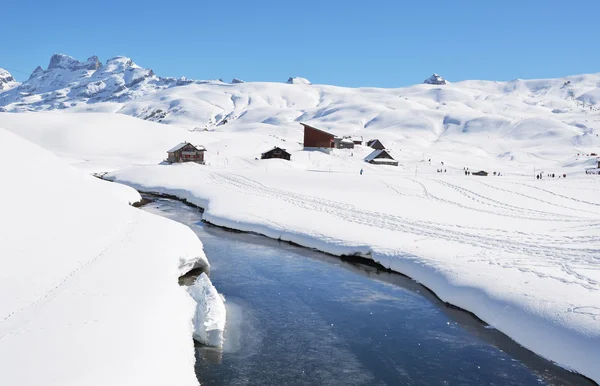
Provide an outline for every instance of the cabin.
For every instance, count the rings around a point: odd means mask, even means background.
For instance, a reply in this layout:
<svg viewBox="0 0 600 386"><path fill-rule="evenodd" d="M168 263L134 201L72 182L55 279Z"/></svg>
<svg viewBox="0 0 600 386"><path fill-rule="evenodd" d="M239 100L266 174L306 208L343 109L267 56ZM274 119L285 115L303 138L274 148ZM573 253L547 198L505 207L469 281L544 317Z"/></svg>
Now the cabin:
<svg viewBox="0 0 600 386"><path fill-rule="evenodd" d="M350 139L346 137L342 138L338 137L334 137L334 147L338 149L354 149L354 142L350 140Z"/></svg>
<svg viewBox="0 0 600 386"><path fill-rule="evenodd" d="M290 161L291 159L291 154L289 153L284 149L278 147L274 147L274 148L268 151L261 154L261 159L282 159Z"/></svg>
<svg viewBox="0 0 600 386"><path fill-rule="evenodd" d="M394 160L392 156L385 150L381 149L382 150L375 150L367 156L364 160L370 164L383 165L387 165L398 166L398 161Z"/></svg>
<svg viewBox="0 0 600 386"><path fill-rule="evenodd" d="M167 151L168 156L167 158L167 162L172 163L195 162L195 163L204 164L204 152L207 150L202 146L196 146L188 142L184 142L179 144L171 149Z"/></svg>
<svg viewBox="0 0 600 386"><path fill-rule="evenodd" d="M600 175L600 161L598 161L597 168L592 168L586 169L586 174L589 174Z"/></svg>
<svg viewBox="0 0 600 386"><path fill-rule="evenodd" d="M385 148L385 146L377 139L372 139L367 142L367 146L377 150L384 150Z"/></svg>
<svg viewBox="0 0 600 386"><path fill-rule="evenodd" d="M361 136L353 136L349 138L352 140L351 141L356 145L362 145L363 141L363 137Z"/></svg>
<svg viewBox="0 0 600 386"><path fill-rule="evenodd" d="M332 148L334 148L334 143L335 135L306 124L302 123L301 124L304 128L304 143L303 141L304 150L324 150L328 152Z"/></svg>
<svg viewBox="0 0 600 386"><path fill-rule="evenodd" d="M472 175L479 176L488 176L488 172L481 170L482 171L474 172L473 171Z"/></svg>

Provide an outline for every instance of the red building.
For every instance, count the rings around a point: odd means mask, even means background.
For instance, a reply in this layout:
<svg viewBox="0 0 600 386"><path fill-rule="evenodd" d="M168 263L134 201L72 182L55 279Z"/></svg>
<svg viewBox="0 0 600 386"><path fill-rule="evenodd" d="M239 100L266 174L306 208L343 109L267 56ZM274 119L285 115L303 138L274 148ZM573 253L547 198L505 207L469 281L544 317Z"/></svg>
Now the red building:
<svg viewBox="0 0 600 386"><path fill-rule="evenodd" d="M309 150L328 149L334 148L334 141L335 135L303 123L300 124L304 127L304 141L303 145L305 150Z"/></svg>

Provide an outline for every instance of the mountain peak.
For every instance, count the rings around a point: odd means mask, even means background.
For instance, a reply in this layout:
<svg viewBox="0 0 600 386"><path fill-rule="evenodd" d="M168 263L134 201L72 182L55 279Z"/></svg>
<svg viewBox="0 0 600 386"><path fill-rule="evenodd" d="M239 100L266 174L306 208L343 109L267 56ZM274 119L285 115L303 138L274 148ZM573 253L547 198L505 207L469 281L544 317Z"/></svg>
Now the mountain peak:
<svg viewBox="0 0 600 386"><path fill-rule="evenodd" d="M44 71L41 66L37 66L30 76L29 79L30 80L42 74Z"/></svg>
<svg viewBox="0 0 600 386"><path fill-rule="evenodd" d="M425 84L440 85L444 85L449 83L443 78L443 77L438 74L434 73L431 77L427 78L423 83Z"/></svg>
<svg viewBox="0 0 600 386"><path fill-rule="evenodd" d="M18 84L10 72L2 68L0 68L0 91L4 91L14 87L18 85Z"/></svg>
<svg viewBox="0 0 600 386"><path fill-rule="evenodd" d="M288 81L287 79L287 84L300 84L311 85L311 83L308 79L300 77L289 77Z"/></svg>
<svg viewBox="0 0 600 386"><path fill-rule="evenodd" d="M97 56L92 56L84 62L79 61L70 56L62 54L54 54L51 58L49 64L47 68L49 70L55 69L80 70L80 69L95 70L101 66Z"/></svg>

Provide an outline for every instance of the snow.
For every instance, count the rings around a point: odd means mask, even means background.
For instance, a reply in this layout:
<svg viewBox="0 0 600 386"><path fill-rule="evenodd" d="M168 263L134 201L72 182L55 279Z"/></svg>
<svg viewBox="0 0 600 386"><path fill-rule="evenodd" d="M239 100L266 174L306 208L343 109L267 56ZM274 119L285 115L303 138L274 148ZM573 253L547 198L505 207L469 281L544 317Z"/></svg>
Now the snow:
<svg viewBox="0 0 600 386"><path fill-rule="evenodd" d="M430 288L443 300L468 310L536 353L596 380L600 379L596 360L600 355L600 298L597 294L600 289L600 241L597 236L600 207L596 202L600 181L581 178L537 182L525 177L468 177L461 173L442 175L431 173L415 177L409 173L376 171L374 166L361 177L358 173L297 171L272 169L226 169L187 165L135 167L111 173L107 177L142 190L173 194L205 208L203 219L219 226L257 233L338 255L362 255L396 271L406 274Z"/></svg>
<svg viewBox="0 0 600 386"><path fill-rule="evenodd" d="M291 84L296 84L311 85L311 83L308 79L300 77L289 77L286 83Z"/></svg>
<svg viewBox="0 0 600 386"><path fill-rule="evenodd" d="M0 92L7 91L13 88L18 86L19 84L8 71L2 68L0 68Z"/></svg>
<svg viewBox="0 0 600 386"><path fill-rule="evenodd" d="M110 58L103 66L99 61L98 57L93 56L82 62L63 54L53 54L46 70L38 66L31 75L28 80L17 86L13 85L10 90L0 93L0 108L12 112L49 110L69 108L79 105L83 108L88 108L88 104L103 102L121 102L137 98L177 84L174 78L159 78L149 69L144 69L135 64L130 58L122 57Z"/></svg>
<svg viewBox="0 0 600 386"><path fill-rule="evenodd" d="M197 303L194 319L194 339L206 345L221 348L223 347L223 336L226 320L226 310L223 297L219 294L206 274L202 273L198 277L193 285L188 288L188 292Z"/></svg>
<svg viewBox="0 0 600 386"><path fill-rule="evenodd" d="M595 165L600 142L599 74L504 82L470 80L437 86L422 84L398 89L352 88L319 85L254 82L231 84L161 78L130 63L128 58L115 58L111 72L98 68L99 84L85 80L93 76L86 73L81 80L90 94L106 96L97 100L81 96L79 86L58 88L46 93L36 89L36 77L26 86L0 93L0 104L8 111L66 109L57 111L0 115L0 126L49 150L85 172L111 172L108 177L140 189L175 194L207 209L203 218L218 225L259 233L335 254L360 254L422 282L446 301L470 311L533 351L599 381L600 375L594 360L600 356L600 261L598 176L584 173ZM401 165L393 168L363 162L373 149L362 145L351 149L332 149L330 154L304 150L301 121L337 135L380 139ZM206 165L158 165L172 146L183 141L206 147ZM292 160L259 160L260 153L277 146L288 150ZM136 199L130 190L112 194L122 204ZM534 173L567 174L567 178L534 180ZM489 177L464 176L464 168L490 171ZM113 87L140 80L121 98ZM101 181L93 183L99 194ZM447 173L435 173L442 167Z"/></svg>
<svg viewBox="0 0 600 386"><path fill-rule="evenodd" d="M440 85L445 85L449 83L440 75L434 73L431 77L427 78L423 83L425 84Z"/></svg>
<svg viewBox="0 0 600 386"><path fill-rule="evenodd" d="M372 161L377 158L377 157L383 153L388 153L384 150L375 150L369 154L364 160L367 162Z"/></svg>
<svg viewBox="0 0 600 386"><path fill-rule="evenodd" d="M13 385L197 385L194 369L194 350L191 337L194 302L177 281L180 275L197 265L207 265L201 243L189 228L129 206L132 190L85 175L50 153L0 128L0 170L4 182L0 197L3 207L0 219L0 355L2 362L0 385Z"/></svg>

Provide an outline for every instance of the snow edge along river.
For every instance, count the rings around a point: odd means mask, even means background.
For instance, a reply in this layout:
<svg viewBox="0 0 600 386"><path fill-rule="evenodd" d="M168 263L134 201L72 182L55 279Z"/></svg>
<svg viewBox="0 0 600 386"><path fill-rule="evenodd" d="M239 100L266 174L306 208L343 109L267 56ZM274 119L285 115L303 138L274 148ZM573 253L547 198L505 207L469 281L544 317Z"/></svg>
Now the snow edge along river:
<svg viewBox="0 0 600 386"><path fill-rule="evenodd" d="M156 178L156 167L128 169L108 174L105 179L126 184L143 192L174 197L198 207L204 208L202 220L213 225L238 231L255 233L278 240L313 249L339 257L354 256L373 261L388 269L407 276L429 289L439 298L446 303L471 313L481 320L497 329L524 347L564 368L587 377L597 383L600 378L600 374L592 359L598 356L598 348L594 343L597 337L587 335L576 329L569 329L545 319L543 315L524 308L516 302L512 304L492 293L488 293L475 286L457 284L451 275L430 259L412 254L398 254L398 250L387 250L360 243L352 243L345 240L298 227L285 226L273 221L260 221L265 219L239 211L235 215L231 215L231 207L223 211L224 198L232 198L225 195L216 196L214 192L195 181L190 185L175 181L164 180L162 175Z"/></svg>

